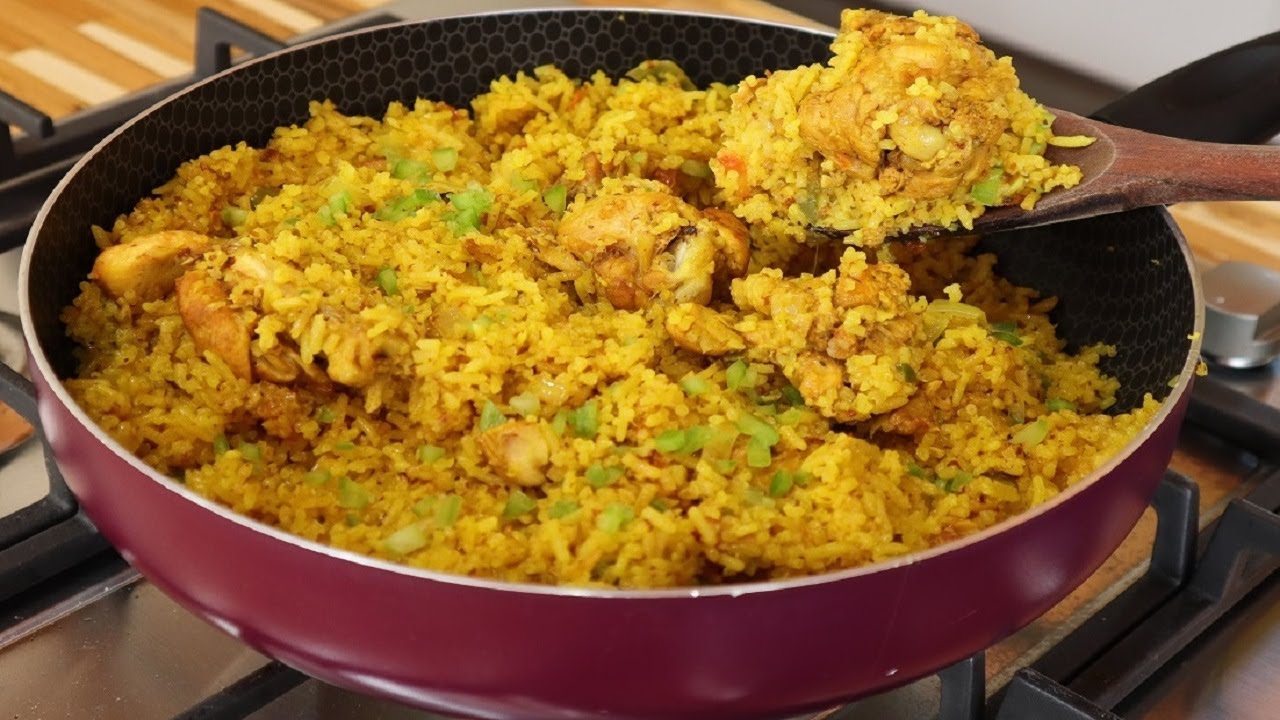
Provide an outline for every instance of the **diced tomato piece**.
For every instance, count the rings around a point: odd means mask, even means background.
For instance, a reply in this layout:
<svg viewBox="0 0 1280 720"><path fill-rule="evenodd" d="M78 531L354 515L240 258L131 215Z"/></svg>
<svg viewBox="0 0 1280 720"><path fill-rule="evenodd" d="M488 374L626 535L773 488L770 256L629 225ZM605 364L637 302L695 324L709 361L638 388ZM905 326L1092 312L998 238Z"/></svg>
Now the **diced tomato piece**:
<svg viewBox="0 0 1280 720"><path fill-rule="evenodd" d="M739 156L733 153L723 152L718 155L718 159L727 171L735 171L741 176L746 176L746 168L744 160Z"/></svg>

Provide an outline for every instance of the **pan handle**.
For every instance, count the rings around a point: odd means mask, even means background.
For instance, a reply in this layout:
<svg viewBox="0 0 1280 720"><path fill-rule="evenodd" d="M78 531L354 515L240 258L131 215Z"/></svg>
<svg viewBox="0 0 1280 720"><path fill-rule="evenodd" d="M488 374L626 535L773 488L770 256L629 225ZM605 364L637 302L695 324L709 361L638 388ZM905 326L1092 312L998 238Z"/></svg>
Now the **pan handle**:
<svg viewBox="0 0 1280 720"><path fill-rule="evenodd" d="M1280 133L1280 31L1226 49L1177 69L1138 88L1094 113L1091 117L1108 123L1168 136L1208 142L1246 144L1263 143Z"/></svg>

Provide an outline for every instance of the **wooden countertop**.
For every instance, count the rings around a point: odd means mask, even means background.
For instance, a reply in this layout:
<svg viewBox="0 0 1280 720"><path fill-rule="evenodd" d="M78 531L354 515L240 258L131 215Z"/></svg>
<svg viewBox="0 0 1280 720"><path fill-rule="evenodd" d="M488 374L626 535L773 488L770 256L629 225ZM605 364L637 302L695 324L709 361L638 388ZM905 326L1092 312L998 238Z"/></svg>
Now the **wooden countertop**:
<svg viewBox="0 0 1280 720"><path fill-rule="evenodd" d="M6 0L6 11L22 21L0 24L0 87L56 118L102 103L162 80L190 72L197 7L212 7L280 39L312 30L325 23L382 5L381 0L131 0L125 4L111 0ZM1280 269L1280 202L1256 203L1187 203L1172 210L1205 268L1228 259L1248 260ZM579 0L580 4L600 6L621 5L707 11L818 27L816 23L759 0Z"/></svg>
<svg viewBox="0 0 1280 720"><path fill-rule="evenodd" d="M5 11L16 20L0 23L0 88L57 118L154 84L166 77L176 77L190 72L195 35L195 15L198 8L207 6L281 39L312 30L334 20L380 4L379 0L126 0L4 0Z"/></svg>

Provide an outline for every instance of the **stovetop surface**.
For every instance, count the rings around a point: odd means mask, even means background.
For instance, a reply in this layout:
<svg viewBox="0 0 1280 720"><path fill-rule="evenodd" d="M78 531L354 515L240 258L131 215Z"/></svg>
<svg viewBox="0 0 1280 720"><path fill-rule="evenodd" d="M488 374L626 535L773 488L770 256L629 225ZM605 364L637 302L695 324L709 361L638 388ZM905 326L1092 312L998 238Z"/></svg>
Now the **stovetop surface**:
<svg viewBox="0 0 1280 720"><path fill-rule="evenodd" d="M186 612L113 555L102 558L29 603L16 605L0 624L0 718L162 718L175 716L256 672L273 673L269 660ZM1280 689L1274 681L1280 674L1280 585L1273 576L1130 698L1121 708L1126 718L1268 718L1280 716ZM996 690L1145 575L1157 521L1149 511L1122 547L1093 577L1037 622L986 652L987 686ZM1233 499L1243 496L1270 467L1253 455L1231 447L1190 425L1186 427L1172 468L1200 484L1200 525L1213 523ZM436 716L340 690L310 679L245 717L263 720L282 718L431 718ZM930 718L939 714L939 680L935 677L820 715L828 720L858 718ZM48 484L39 443L33 442L0 458L0 517L43 497ZM0 254L0 358L12 365L22 363L21 335L15 323L18 250ZM1274 406L1280 406L1280 384L1275 366L1258 371L1213 374L1222 385ZM409 0L379 10L406 20L444 13L441 3ZM535 6L537 0L484 0L483 9ZM1025 84L1035 94L1035 71ZM1059 78L1050 67L1041 78ZM1051 103L1070 108L1070 100Z"/></svg>

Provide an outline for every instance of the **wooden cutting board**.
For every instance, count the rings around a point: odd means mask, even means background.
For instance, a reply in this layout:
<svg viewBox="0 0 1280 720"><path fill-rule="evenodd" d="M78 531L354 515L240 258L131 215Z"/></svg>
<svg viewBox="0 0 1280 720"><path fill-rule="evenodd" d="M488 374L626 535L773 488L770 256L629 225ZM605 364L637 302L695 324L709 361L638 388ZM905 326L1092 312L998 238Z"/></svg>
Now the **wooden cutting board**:
<svg viewBox="0 0 1280 720"><path fill-rule="evenodd" d="M57 119L191 70L196 10L203 5L218 10L280 39L315 29L326 23L383 4L380 0L75 0L4 0L3 10L16 21L0 23L0 87ZM1246 260L1280 269L1280 203L1191 203L1172 209L1204 267L1229 259ZM621 5L713 12L817 27L813 22L760 0L578 0L580 4L615 7ZM566 3L548 0L548 6Z"/></svg>

